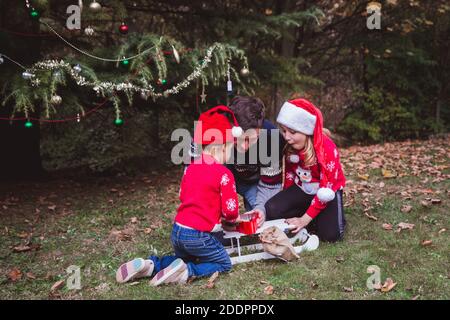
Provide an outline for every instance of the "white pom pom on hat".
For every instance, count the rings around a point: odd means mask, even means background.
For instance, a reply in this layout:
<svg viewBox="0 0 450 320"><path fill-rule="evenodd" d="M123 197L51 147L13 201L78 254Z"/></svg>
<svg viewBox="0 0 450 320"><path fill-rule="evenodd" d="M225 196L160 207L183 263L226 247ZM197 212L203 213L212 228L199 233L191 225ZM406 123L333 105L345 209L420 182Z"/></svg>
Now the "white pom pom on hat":
<svg viewBox="0 0 450 320"><path fill-rule="evenodd" d="M293 154L289 156L289 161L292 163L299 163L300 159L298 155L297 154Z"/></svg>
<svg viewBox="0 0 450 320"><path fill-rule="evenodd" d="M243 129L239 126L233 126L232 129L232 133L233 137L237 138L242 136L243 134Z"/></svg>
<svg viewBox="0 0 450 320"><path fill-rule="evenodd" d="M317 192L317 196L321 202L326 203L331 201L334 200L335 196L335 192L333 192L333 190L329 188L319 188L319 190Z"/></svg>

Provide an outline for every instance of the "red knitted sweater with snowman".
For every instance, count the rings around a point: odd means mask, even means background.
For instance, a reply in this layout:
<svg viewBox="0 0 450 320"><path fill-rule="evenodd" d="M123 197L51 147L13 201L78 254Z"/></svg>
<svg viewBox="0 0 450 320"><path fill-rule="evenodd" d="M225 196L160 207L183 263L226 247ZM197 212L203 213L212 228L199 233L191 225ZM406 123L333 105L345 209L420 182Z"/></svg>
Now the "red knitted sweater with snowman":
<svg viewBox="0 0 450 320"><path fill-rule="evenodd" d="M311 166L305 166L303 153L300 150L294 157L290 156L286 157L285 162L285 176L283 188L285 189L295 184L299 187L306 193L311 195L315 195L320 187L326 187L330 188L335 192L344 188L346 180L343 171L340 161L339 153L335 144L328 136L323 135L324 161L326 167L322 169L327 170L328 182L326 186L319 186L321 172L321 168L317 163ZM328 204L320 201L317 196L315 196L306 212L311 218L315 218Z"/></svg>
<svg viewBox="0 0 450 320"><path fill-rule="evenodd" d="M180 199L181 203L177 211L175 222L202 232L212 232L220 223L221 217L228 221L234 222L239 214L239 206L234 177L230 170L223 165L219 163L211 155L202 154L200 159L195 160L186 167L180 186Z"/></svg>

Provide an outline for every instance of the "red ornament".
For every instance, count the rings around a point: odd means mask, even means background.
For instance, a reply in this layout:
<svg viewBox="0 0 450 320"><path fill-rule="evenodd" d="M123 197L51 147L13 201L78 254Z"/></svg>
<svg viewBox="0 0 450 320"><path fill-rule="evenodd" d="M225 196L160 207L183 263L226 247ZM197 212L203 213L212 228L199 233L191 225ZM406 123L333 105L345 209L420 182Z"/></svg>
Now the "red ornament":
<svg viewBox="0 0 450 320"><path fill-rule="evenodd" d="M127 26L124 22L120 25L119 30L119 31L122 35L123 33L124 35L128 33L129 29L128 24Z"/></svg>

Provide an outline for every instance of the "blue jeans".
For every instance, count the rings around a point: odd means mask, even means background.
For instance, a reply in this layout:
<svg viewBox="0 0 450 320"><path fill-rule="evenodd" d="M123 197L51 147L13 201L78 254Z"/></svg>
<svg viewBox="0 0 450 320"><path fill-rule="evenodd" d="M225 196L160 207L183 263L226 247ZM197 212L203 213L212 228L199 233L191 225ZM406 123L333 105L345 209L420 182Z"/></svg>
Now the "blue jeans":
<svg viewBox="0 0 450 320"><path fill-rule="evenodd" d="M257 186L258 184L257 182L253 184L248 184L236 182L236 187L237 193L241 195L244 199L244 203L246 211L249 211L254 209L256 205Z"/></svg>
<svg viewBox="0 0 450 320"><path fill-rule="evenodd" d="M189 277L193 276L198 277L207 276L217 271L222 272L230 271L232 266L230 258L223 246L216 238L209 233L181 227L174 223L171 237L171 241L176 255L160 257L152 256L148 258L154 262L154 274L170 265L175 259L180 258L187 264Z"/></svg>

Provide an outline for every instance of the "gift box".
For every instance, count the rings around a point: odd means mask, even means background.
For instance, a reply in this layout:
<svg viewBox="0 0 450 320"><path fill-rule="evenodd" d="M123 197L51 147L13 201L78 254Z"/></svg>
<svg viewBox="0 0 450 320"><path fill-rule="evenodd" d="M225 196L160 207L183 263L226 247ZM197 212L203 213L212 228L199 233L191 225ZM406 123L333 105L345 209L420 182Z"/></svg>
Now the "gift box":
<svg viewBox="0 0 450 320"><path fill-rule="evenodd" d="M243 221L238 224L236 231L248 235L255 234L257 229L257 219L255 216L248 221Z"/></svg>

